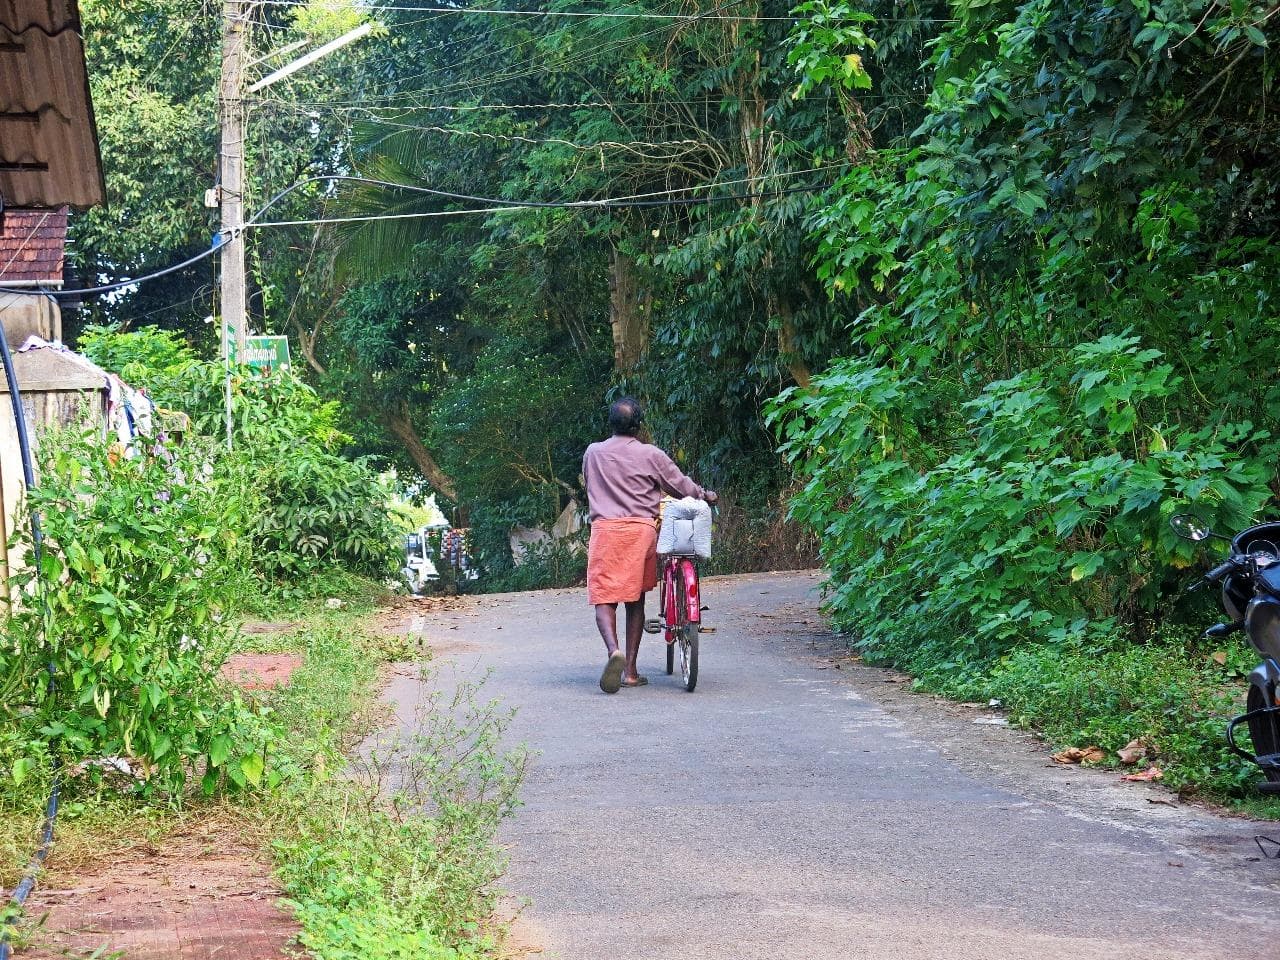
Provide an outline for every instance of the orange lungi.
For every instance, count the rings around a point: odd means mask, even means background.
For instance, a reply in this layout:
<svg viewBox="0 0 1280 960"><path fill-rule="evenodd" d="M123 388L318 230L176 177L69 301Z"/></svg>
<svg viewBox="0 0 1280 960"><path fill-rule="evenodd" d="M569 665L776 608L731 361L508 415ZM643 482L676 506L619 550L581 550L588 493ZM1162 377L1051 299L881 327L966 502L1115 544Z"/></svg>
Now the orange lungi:
<svg viewBox="0 0 1280 960"><path fill-rule="evenodd" d="M596 519L591 525L587 572L588 600L591 605L637 601L657 584L657 530L653 518L620 518L616 519Z"/></svg>

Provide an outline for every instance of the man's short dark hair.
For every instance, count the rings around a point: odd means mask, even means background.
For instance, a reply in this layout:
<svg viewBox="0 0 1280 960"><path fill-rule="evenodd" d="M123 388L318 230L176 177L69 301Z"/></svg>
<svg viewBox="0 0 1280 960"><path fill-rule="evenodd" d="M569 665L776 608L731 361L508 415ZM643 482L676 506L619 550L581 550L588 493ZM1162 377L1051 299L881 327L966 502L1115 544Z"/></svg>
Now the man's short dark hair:
<svg viewBox="0 0 1280 960"><path fill-rule="evenodd" d="M614 435L636 436L643 421L643 410L638 401L631 397L623 397L613 402L610 407L608 420Z"/></svg>

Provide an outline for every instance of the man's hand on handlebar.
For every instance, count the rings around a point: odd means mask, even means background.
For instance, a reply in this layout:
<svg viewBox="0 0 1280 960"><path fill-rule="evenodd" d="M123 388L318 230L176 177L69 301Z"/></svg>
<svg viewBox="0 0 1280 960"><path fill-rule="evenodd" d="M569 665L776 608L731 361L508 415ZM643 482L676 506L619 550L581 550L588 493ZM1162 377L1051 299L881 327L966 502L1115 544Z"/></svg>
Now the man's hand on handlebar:
<svg viewBox="0 0 1280 960"><path fill-rule="evenodd" d="M716 505L718 502L718 494L714 491L707 490L705 498L707 503L711 505Z"/></svg>

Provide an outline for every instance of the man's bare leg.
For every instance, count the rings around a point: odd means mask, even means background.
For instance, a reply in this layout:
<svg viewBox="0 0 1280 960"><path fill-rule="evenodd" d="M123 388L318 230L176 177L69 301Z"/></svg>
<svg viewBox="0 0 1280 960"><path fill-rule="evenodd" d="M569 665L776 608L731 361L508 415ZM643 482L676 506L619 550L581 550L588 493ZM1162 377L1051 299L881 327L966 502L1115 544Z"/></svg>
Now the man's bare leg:
<svg viewBox="0 0 1280 960"><path fill-rule="evenodd" d="M638 601L625 603L626 664L624 675L624 682L634 682L639 678L637 660L643 632L645 599L643 593Z"/></svg>
<svg viewBox="0 0 1280 960"><path fill-rule="evenodd" d="M626 657L618 648L618 641L616 631L616 619L617 603L596 604L596 622L608 654L608 659L600 679L600 690L610 694L618 692L626 666Z"/></svg>
<svg viewBox="0 0 1280 960"><path fill-rule="evenodd" d="M616 614L618 604L614 603L595 604L595 613L597 626L606 647L607 654L612 655L619 647L616 629Z"/></svg>

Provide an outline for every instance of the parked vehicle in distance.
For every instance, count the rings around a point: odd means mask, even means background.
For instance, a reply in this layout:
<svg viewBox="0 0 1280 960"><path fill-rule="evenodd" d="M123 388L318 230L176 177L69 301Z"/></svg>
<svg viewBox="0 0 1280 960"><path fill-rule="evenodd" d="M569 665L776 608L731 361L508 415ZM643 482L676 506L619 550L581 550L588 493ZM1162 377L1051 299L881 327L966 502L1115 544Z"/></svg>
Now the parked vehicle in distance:
<svg viewBox="0 0 1280 960"><path fill-rule="evenodd" d="M417 596L424 592L428 583L439 580L440 576L437 567L429 555L430 549L429 527L424 527L406 536L404 551L405 557L400 574L411 594Z"/></svg>

